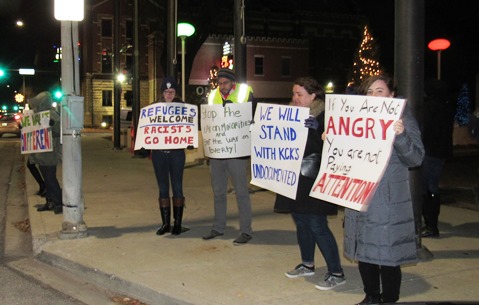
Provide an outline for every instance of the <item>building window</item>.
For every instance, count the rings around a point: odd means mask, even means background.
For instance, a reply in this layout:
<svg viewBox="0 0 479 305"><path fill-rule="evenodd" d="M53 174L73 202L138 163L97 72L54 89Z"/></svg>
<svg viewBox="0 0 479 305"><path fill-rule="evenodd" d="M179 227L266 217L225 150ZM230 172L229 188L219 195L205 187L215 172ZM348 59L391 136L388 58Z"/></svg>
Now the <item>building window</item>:
<svg viewBox="0 0 479 305"><path fill-rule="evenodd" d="M133 21L131 20L126 20L125 27L125 36L127 40L132 39L133 39Z"/></svg>
<svg viewBox="0 0 479 305"><path fill-rule="evenodd" d="M102 106L105 107L112 106L112 90L102 90Z"/></svg>
<svg viewBox="0 0 479 305"><path fill-rule="evenodd" d="M282 57L281 60L281 75L284 76L291 76L291 65L290 67L291 61L291 57Z"/></svg>
<svg viewBox="0 0 479 305"><path fill-rule="evenodd" d="M264 74L264 56L259 56L255 55L254 61L255 65L255 76L263 76Z"/></svg>
<svg viewBox="0 0 479 305"><path fill-rule="evenodd" d="M102 37L112 37L112 20L110 19L102 19L101 22L101 33Z"/></svg>
<svg viewBox="0 0 479 305"><path fill-rule="evenodd" d="M101 69L102 73L112 73L112 61L111 50L107 49L103 49L102 51L101 62Z"/></svg>
<svg viewBox="0 0 479 305"><path fill-rule="evenodd" d="M128 107L132 107L133 95L131 90L127 90L124 94L124 98L126 102L126 106Z"/></svg>

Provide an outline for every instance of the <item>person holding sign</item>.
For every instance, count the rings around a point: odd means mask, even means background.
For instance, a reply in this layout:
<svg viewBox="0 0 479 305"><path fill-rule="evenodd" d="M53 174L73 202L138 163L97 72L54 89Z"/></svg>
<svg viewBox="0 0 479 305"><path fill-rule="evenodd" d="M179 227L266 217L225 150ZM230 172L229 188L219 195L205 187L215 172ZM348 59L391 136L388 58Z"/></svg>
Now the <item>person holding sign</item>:
<svg viewBox="0 0 479 305"><path fill-rule="evenodd" d="M159 235L163 235L168 232L174 235L178 235L182 233L182 222L185 199L183 192L183 175L186 157L184 149L153 149L151 152L151 157L157 182L159 187L159 207L161 215L162 224L155 234ZM160 98L159 103L184 103L180 98L176 96L176 91L178 87L176 81L171 77L165 77L160 88L162 93ZM170 187L170 179L171 181L171 187L173 195L172 199L173 203L173 212L174 224L171 229L171 210Z"/></svg>
<svg viewBox="0 0 479 305"><path fill-rule="evenodd" d="M401 282L401 264L417 263L417 257L415 233L415 224L409 184L409 177L408 168L420 166L423 160L425 152L417 122L406 106L401 119L392 124L395 135L392 153L383 175L366 211L357 211L349 208L345 209L344 253L347 258L357 261L366 296L359 304L395 303L399 298ZM359 88L359 93L363 95L393 98L395 93L392 79L385 75L369 77Z"/></svg>
<svg viewBox="0 0 479 305"><path fill-rule="evenodd" d="M316 244L318 246L325 260L328 271L324 279L314 287L321 290L329 290L346 282L340 260L338 247L335 239L328 226L327 216L337 214L337 206L333 204L308 196L319 169L323 144L321 136L324 130L324 90L316 80L310 77L303 77L295 80L292 91L292 106L309 107L310 117L305 120L306 131L308 134L303 159L301 174L299 178L297 192L295 200L276 194L284 202L288 202L292 217L296 226L296 233L302 262L292 270L285 273L288 279L315 275L315 266L314 261ZM317 154L318 168L312 173L307 173L305 166L305 157Z"/></svg>
<svg viewBox="0 0 479 305"><path fill-rule="evenodd" d="M42 206L37 208L37 211L41 212L46 211L54 211L55 214L60 214L63 212L62 191L56 175L57 170L57 166L61 159L60 129L60 115L52 106L53 100L50 92L46 91L40 93L29 101L29 105L36 115L41 112L49 111L47 116L42 116L37 123L44 129L51 128L52 137L51 142L53 147L52 151L36 153L31 154L29 158L29 162L37 164L44 180L46 193L45 195L47 202Z"/></svg>
<svg viewBox="0 0 479 305"><path fill-rule="evenodd" d="M247 168L249 164L249 157L242 157L238 158L210 158L210 168L211 180L214 196L214 222L212 230L207 235L203 236L203 240L209 240L223 235L226 225L227 203L228 176L230 177L234 188L239 212L240 227L241 235L233 241L234 245L242 245L248 243L252 238L252 215L250 197L248 188L247 173ZM210 92L208 99L209 105L220 104L224 106L228 103L233 103L254 102L253 89L246 84L236 83L236 77L233 71L227 68L219 69L218 76L218 87Z"/></svg>

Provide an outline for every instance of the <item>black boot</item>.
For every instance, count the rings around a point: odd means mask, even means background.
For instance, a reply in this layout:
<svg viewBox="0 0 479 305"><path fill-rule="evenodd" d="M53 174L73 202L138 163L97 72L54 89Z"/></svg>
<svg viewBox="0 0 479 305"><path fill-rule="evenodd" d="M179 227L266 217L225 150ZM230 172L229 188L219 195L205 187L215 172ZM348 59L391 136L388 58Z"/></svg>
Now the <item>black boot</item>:
<svg viewBox="0 0 479 305"><path fill-rule="evenodd" d="M185 199L183 198L173 198L173 209L174 225L171 234L174 235L179 235L183 232L182 229L182 220L184 207L184 203Z"/></svg>
<svg viewBox="0 0 479 305"><path fill-rule="evenodd" d="M440 199L439 194L435 194L428 192L428 194L423 197L424 201L423 202L423 216L425 225L422 229L421 233L421 237L439 237L438 223L438 219L440 211Z"/></svg>
<svg viewBox="0 0 479 305"><path fill-rule="evenodd" d="M380 295L373 295L375 296L370 295L366 295L364 299L360 302L355 305L359 305L374 304L381 304L382 302Z"/></svg>
<svg viewBox="0 0 479 305"><path fill-rule="evenodd" d="M45 197L46 195L46 191L45 184L43 183L39 183L39 191L35 194L42 197Z"/></svg>
<svg viewBox="0 0 479 305"><path fill-rule="evenodd" d="M37 208L37 211L41 212L46 211L52 211L54 210L54 206L53 202L52 202L48 200L47 201L44 205Z"/></svg>
<svg viewBox="0 0 479 305"><path fill-rule="evenodd" d="M159 202L160 210L162 222L162 224L158 230L157 229L156 235L162 235L166 233L170 232L171 228L170 222L171 214L171 209L170 200L169 198L161 199L160 197Z"/></svg>

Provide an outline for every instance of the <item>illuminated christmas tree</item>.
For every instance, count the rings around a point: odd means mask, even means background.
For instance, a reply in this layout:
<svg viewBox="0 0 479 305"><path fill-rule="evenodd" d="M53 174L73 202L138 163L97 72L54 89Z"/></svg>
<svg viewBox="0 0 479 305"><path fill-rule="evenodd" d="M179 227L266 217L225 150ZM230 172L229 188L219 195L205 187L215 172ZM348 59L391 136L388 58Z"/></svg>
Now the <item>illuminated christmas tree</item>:
<svg viewBox="0 0 479 305"><path fill-rule="evenodd" d="M361 82L369 76L382 74L382 70L378 59L379 55L378 56L379 51L373 37L369 31L368 26L364 26L363 38L357 51L354 58L353 67L353 71L349 86L357 87Z"/></svg>

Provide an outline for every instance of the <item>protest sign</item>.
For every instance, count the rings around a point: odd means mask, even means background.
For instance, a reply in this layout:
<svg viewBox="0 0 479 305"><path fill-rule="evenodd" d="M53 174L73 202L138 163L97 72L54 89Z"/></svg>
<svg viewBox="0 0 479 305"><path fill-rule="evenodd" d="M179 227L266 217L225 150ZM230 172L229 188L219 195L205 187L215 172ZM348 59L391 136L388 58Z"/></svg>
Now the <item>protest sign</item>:
<svg viewBox="0 0 479 305"><path fill-rule="evenodd" d="M251 103L229 103L224 106L218 104L212 105L201 105L201 128L202 132L205 156L212 158L233 158L249 156L251 152L251 147L250 128L252 117L252 107Z"/></svg>
<svg viewBox="0 0 479 305"><path fill-rule="evenodd" d="M290 198L295 200L301 163L306 143L308 133L308 129L304 126L304 121L309 115L309 108L303 107L287 106L258 103L256 110L254 123L251 129L252 142L251 153L251 167L252 179L251 183L258 186Z"/></svg>
<svg viewBox="0 0 479 305"><path fill-rule="evenodd" d="M184 103L155 103L148 106L141 108L138 123L135 145L135 150L143 149L160 149L164 150L173 149L181 149L189 146L198 147L198 106Z"/></svg>
<svg viewBox="0 0 479 305"><path fill-rule="evenodd" d="M389 161L395 136L393 125L401 116L406 100L390 98L352 95L326 95L326 102L325 123L326 137L324 141L322 159L320 171L311 191L310 196L330 202L359 211L367 210L369 202L373 196L379 182Z"/></svg>
<svg viewBox="0 0 479 305"><path fill-rule="evenodd" d="M50 110L35 113L32 111L27 111L22 114L21 122L22 126L21 137L21 154L38 153L49 152L53 151L53 141L51 127L49 126L50 118Z"/></svg>

